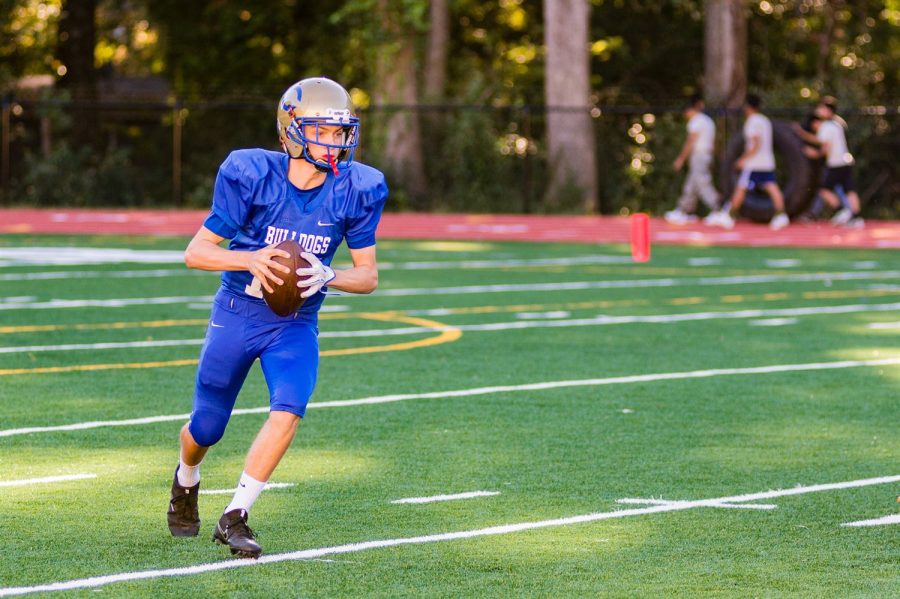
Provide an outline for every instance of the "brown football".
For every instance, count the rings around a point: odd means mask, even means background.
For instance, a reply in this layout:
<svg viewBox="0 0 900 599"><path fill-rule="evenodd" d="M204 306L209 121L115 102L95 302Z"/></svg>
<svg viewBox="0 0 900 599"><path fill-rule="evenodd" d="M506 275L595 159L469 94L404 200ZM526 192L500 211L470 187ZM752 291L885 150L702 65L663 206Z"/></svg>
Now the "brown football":
<svg viewBox="0 0 900 599"><path fill-rule="evenodd" d="M300 294L305 290L297 287L297 283L300 278L296 273L296 269L309 267L310 263L300 255L303 249L295 240L286 240L276 245L277 249L286 251L291 254L290 258L285 258L278 256L273 257L273 261L288 267L292 270L288 273L273 270L274 274L284 281L282 285L269 281L273 289L272 293L267 292L264 287L262 288L264 300L273 312L280 316L288 316L294 313L301 307L305 300Z"/></svg>

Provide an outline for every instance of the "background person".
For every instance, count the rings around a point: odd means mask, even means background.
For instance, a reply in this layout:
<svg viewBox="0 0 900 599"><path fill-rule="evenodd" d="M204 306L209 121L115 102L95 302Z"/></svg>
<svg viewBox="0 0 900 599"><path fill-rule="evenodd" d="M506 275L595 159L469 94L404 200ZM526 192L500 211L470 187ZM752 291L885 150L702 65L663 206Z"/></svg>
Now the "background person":
<svg viewBox="0 0 900 599"><path fill-rule="evenodd" d="M837 210L831 221L835 225L859 228L864 227L864 222L860 215L860 200L856 191L852 172L854 160L847 147L846 138L843 127L829 117L829 109L817 109L812 121L812 127L819 142L819 148L807 147L804 151L811 158L825 157L825 167L822 178L822 183L817 193L828 205ZM842 192L846 198L848 206L843 208L839 192Z"/></svg>
<svg viewBox="0 0 900 599"><path fill-rule="evenodd" d="M676 208L664 214L666 221L673 224L684 224L696 220L695 214L699 197L710 211L717 210L720 200L720 194L714 187L711 173L716 129L713 119L703 112L704 106L703 97L696 93L690 99L684 110L684 115L687 120L687 136L679 154L673 163L674 170L679 172L687 160L688 170Z"/></svg>
<svg viewBox="0 0 900 599"><path fill-rule="evenodd" d="M789 219L785 212L783 194L776 181L772 123L760 110L762 102L760 97L754 94L749 94L744 102L743 111L746 119L743 128L745 151L735 162L735 168L741 172L730 200L728 210L722 210L709 214L704 222L711 225L732 229L747 192L761 187L770 196L775 212L768 226L773 230L779 230L789 225Z"/></svg>

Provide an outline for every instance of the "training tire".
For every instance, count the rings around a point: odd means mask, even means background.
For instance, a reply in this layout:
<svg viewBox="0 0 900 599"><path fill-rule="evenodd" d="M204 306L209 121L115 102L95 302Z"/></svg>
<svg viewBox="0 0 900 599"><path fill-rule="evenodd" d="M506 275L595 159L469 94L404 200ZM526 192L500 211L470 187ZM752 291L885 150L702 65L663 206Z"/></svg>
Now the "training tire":
<svg viewBox="0 0 900 599"><path fill-rule="evenodd" d="M815 167L803 152L803 142L794 132L790 123L782 121L773 121L773 142L778 168L776 177L784 195L786 212L792 217L801 213L809 206L817 186L817 176ZM727 143L725 158L722 164L720 180L726 197L730 197L740 174L733 165L744 151L744 137L739 133ZM764 190L748 192L740 211L741 215L756 222L768 222L774 214L774 208L768 195Z"/></svg>

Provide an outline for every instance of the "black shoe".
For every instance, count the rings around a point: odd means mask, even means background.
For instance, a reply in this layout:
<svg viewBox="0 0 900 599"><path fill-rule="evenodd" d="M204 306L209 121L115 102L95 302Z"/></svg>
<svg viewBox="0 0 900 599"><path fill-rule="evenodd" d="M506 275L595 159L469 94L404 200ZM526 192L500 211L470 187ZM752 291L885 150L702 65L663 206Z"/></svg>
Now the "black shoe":
<svg viewBox="0 0 900 599"><path fill-rule="evenodd" d="M168 526L172 535L178 537L197 536L200 528L200 521L198 507L198 494L200 483L191 487L182 487L178 481L176 467L176 473L172 484L171 497L167 514Z"/></svg>
<svg viewBox="0 0 900 599"><path fill-rule="evenodd" d="M217 525L212 539L221 544L229 545L232 555L247 558L258 558L262 552L261 546L257 543L253 532L247 524L248 513L242 509L236 509L222 515Z"/></svg>

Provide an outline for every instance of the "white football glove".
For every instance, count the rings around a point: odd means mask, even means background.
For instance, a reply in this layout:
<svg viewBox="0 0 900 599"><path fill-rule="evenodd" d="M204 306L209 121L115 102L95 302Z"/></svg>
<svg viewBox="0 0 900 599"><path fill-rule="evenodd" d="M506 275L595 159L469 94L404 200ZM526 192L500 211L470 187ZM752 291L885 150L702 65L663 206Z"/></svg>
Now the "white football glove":
<svg viewBox="0 0 900 599"><path fill-rule="evenodd" d="M307 268L300 268L296 270L296 274L301 277L305 276L309 278L299 280L296 286L307 289L300 294L302 298L308 298L320 291L322 287L326 285L335 278L335 273L329 266L322 263L317 256L308 252L302 252L301 257L305 258L311 265Z"/></svg>

